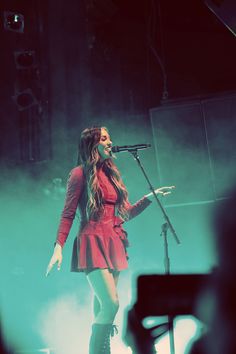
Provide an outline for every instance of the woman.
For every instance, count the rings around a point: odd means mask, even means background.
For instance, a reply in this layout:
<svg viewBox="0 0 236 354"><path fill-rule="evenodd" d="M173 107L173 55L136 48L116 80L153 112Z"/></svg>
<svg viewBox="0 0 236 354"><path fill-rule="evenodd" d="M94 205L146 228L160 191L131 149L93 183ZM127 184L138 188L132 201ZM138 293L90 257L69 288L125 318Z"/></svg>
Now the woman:
<svg viewBox="0 0 236 354"><path fill-rule="evenodd" d="M62 214L53 255L49 263L46 276L57 262L59 270L62 262L62 249L68 236L78 206L81 218L79 233L74 242L72 258L71 271L84 272L94 292L94 321L89 349L90 354L110 353L110 336L114 319L118 309L117 283L120 271L128 267L126 248L128 244L126 234L122 226L123 222L136 216L144 210L151 202L151 193L145 196L133 205L129 204L127 191L121 179L120 173L113 161L111 150L112 143L107 129L103 127L86 128L82 133L79 148L79 158L80 164L71 171L67 186L65 205ZM164 195L169 193L173 187L158 188L155 192Z"/></svg>

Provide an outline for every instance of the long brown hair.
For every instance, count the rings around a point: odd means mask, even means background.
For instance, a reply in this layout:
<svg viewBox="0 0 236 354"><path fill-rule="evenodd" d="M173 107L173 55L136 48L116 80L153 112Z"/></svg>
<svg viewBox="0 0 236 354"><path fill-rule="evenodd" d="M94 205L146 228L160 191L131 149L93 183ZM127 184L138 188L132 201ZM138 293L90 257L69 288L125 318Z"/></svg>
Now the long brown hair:
<svg viewBox="0 0 236 354"><path fill-rule="evenodd" d="M98 219L101 215L103 210L102 195L97 174L97 169L101 163L100 155L98 151L98 147L101 136L101 129L105 129L108 133L108 129L104 127L91 127L82 131L79 146L78 164L82 164L87 184L88 202L86 208L88 218L93 218ZM108 158L102 162L104 171L117 191L118 199L118 213L123 219L127 219L128 201L128 194L125 186L121 178L119 170L114 163L112 158Z"/></svg>

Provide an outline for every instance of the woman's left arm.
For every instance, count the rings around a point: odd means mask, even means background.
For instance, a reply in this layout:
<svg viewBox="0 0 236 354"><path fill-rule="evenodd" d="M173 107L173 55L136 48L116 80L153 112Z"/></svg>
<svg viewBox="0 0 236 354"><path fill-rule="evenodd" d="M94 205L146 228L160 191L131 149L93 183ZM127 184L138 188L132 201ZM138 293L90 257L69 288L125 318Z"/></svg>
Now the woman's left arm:
<svg viewBox="0 0 236 354"><path fill-rule="evenodd" d="M149 193L139 200L134 204L133 205L128 202L128 212L129 220L137 216L142 212L152 203L152 199L154 198L153 193ZM172 189L176 188L174 187L176 186L169 186L165 187L158 188L155 190L155 194L158 195L164 196L170 194Z"/></svg>

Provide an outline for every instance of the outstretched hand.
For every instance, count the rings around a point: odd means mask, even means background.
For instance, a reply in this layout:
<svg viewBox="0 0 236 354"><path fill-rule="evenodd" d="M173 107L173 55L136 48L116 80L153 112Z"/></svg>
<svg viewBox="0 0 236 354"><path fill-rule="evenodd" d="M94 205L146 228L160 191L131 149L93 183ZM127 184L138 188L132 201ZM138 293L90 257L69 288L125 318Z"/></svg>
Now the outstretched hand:
<svg viewBox="0 0 236 354"><path fill-rule="evenodd" d="M57 263L57 268L59 271L61 266L62 260L62 247L58 244L56 244L54 250L54 252L51 258L46 271L46 277L48 276L52 269L55 264Z"/></svg>
<svg viewBox="0 0 236 354"><path fill-rule="evenodd" d="M176 187L174 186L164 186L166 187L162 187L155 189L155 194L158 195L158 194L162 196L165 196L172 193L170 192ZM148 198L149 198L153 196L153 193L150 193L145 196Z"/></svg>

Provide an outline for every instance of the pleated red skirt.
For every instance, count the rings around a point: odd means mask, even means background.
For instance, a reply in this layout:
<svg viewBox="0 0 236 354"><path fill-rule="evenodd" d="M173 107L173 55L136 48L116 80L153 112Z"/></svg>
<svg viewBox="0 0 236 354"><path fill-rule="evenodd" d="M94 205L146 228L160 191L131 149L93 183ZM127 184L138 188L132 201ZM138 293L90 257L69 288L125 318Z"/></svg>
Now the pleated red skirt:
<svg viewBox="0 0 236 354"><path fill-rule="evenodd" d="M119 217L115 216L115 205L106 203L102 219L98 221L90 220L81 231L76 238L74 242L72 255L71 268L71 272L83 272L90 271L96 268L106 268L118 271L128 268L128 259L127 250L128 245L127 234L122 226L123 220Z"/></svg>

